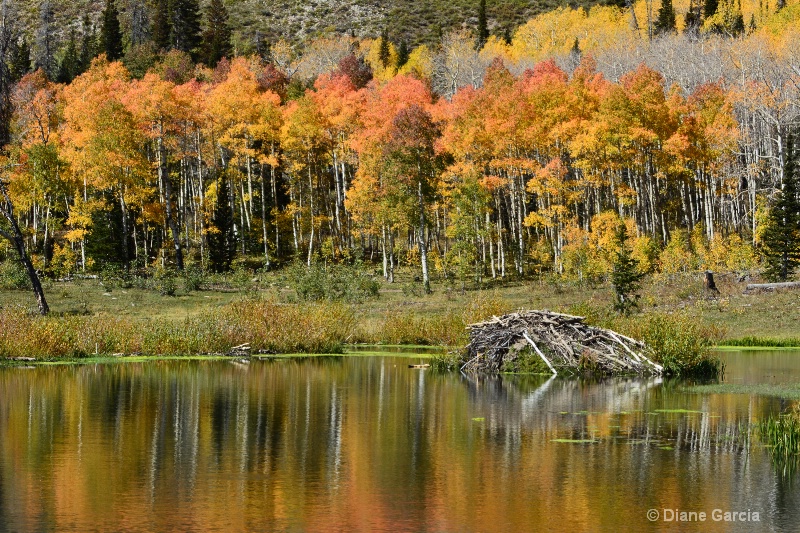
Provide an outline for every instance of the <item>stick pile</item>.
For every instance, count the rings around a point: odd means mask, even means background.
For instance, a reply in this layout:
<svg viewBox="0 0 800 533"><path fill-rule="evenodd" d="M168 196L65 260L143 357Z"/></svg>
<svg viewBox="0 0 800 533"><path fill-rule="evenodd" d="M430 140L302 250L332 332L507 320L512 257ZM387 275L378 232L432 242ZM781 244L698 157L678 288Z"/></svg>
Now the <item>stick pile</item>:
<svg viewBox="0 0 800 533"><path fill-rule="evenodd" d="M587 325L582 317L536 310L508 314L468 326L470 341L466 349L462 371L472 371L494 373L502 371L505 364L514 362L517 358L526 356L532 350L547 366L553 374L561 373L590 372L610 375L621 374L659 375L664 371L662 367L648 358L644 353L647 349L645 344L610 330Z"/></svg>

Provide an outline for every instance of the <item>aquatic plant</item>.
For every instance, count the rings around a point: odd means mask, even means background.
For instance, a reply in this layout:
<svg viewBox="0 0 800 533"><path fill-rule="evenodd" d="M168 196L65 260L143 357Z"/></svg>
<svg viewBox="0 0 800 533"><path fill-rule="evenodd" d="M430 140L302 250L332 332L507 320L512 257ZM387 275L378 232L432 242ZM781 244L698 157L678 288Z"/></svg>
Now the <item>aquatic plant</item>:
<svg viewBox="0 0 800 533"><path fill-rule="evenodd" d="M677 314L652 314L621 318L613 322L612 328L624 332L631 337L642 340L650 348L653 359L664 367L665 374L684 377L713 378L718 376L725 370L722 361L711 353L711 349L722 335L722 331L717 328L702 324L687 315Z"/></svg>
<svg viewBox="0 0 800 533"><path fill-rule="evenodd" d="M800 409L795 406L795 409L777 416L771 416L765 420L760 421L757 426L757 433L761 442L768 446L773 463L785 475L790 476L795 472L800 455Z"/></svg>

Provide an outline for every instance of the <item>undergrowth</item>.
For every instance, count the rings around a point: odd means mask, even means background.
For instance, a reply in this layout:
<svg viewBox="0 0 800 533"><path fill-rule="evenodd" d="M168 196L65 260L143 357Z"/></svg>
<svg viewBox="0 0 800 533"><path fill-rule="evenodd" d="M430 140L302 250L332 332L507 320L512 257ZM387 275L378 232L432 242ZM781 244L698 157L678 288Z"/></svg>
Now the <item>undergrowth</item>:
<svg viewBox="0 0 800 533"><path fill-rule="evenodd" d="M93 354L136 353L151 355L187 355L203 353L223 353L240 344L250 343L253 350L274 353L341 353L348 338L353 332L355 321L352 309L339 303L290 305L258 300L242 300L204 313L197 317L179 321L151 319L134 321L110 316L36 316L21 308L0 309L0 357L28 356L42 358L81 357Z"/></svg>

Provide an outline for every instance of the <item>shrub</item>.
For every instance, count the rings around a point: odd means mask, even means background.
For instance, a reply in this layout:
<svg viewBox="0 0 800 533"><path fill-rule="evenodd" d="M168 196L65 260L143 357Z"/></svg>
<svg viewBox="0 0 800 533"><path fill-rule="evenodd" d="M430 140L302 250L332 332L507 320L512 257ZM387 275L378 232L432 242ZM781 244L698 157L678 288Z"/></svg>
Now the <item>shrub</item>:
<svg viewBox="0 0 800 533"><path fill-rule="evenodd" d="M198 317L182 321L154 320L132 321L128 319L106 316L33 316L21 308L0 309L0 357L29 356L43 358L82 357L96 353L104 354L141 352L150 355L186 355L214 352L226 352L234 346L249 342L253 349L273 353L342 353L344 344L353 333L355 319L351 308L340 304L318 304L286 305L256 300L247 300L227 305Z"/></svg>
<svg viewBox="0 0 800 533"><path fill-rule="evenodd" d="M650 314L628 319L621 319L608 326L634 338L644 341L652 351L653 359L664 367L665 373L677 376L716 377L724 370L720 359L711 355L710 350L724 334L720 329L700 324L697 320L682 314Z"/></svg>
<svg viewBox="0 0 800 533"><path fill-rule="evenodd" d="M0 263L0 289L11 290L22 290L31 289L30 280L21 263L16 260L8 259Z"/></svg>
<svg viewBox="0 0 800 533"><path fill-rule="evenodd" d="M289 268L288 279L290 285L296 292L298 299L305 301L320 301L325 300L332 301L361 302L369 298L373 298L378 296L380 284L358 266L338 265L327 265L319 263L314 263L309 267L301 263L296 263Z"/></svg>

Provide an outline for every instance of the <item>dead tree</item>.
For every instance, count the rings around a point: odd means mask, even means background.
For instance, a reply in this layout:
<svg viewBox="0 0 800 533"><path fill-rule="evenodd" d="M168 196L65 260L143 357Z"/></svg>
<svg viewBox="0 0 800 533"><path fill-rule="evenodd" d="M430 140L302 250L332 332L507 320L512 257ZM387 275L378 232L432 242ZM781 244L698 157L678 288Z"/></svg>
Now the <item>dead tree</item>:
<svg viewBox="0 0 800 533"><path fill-rule="evenodd" d="M7 190L6 183L0 178L0 209L0 213L8 222L10 226L10 231L4 229L0 227L0 235L9 240L14 246L30 280L32 285L34 294L36 298L40 314L46 315L50 312L39 277L27 253L22 232L13 212L13 204Z"/></svg>

